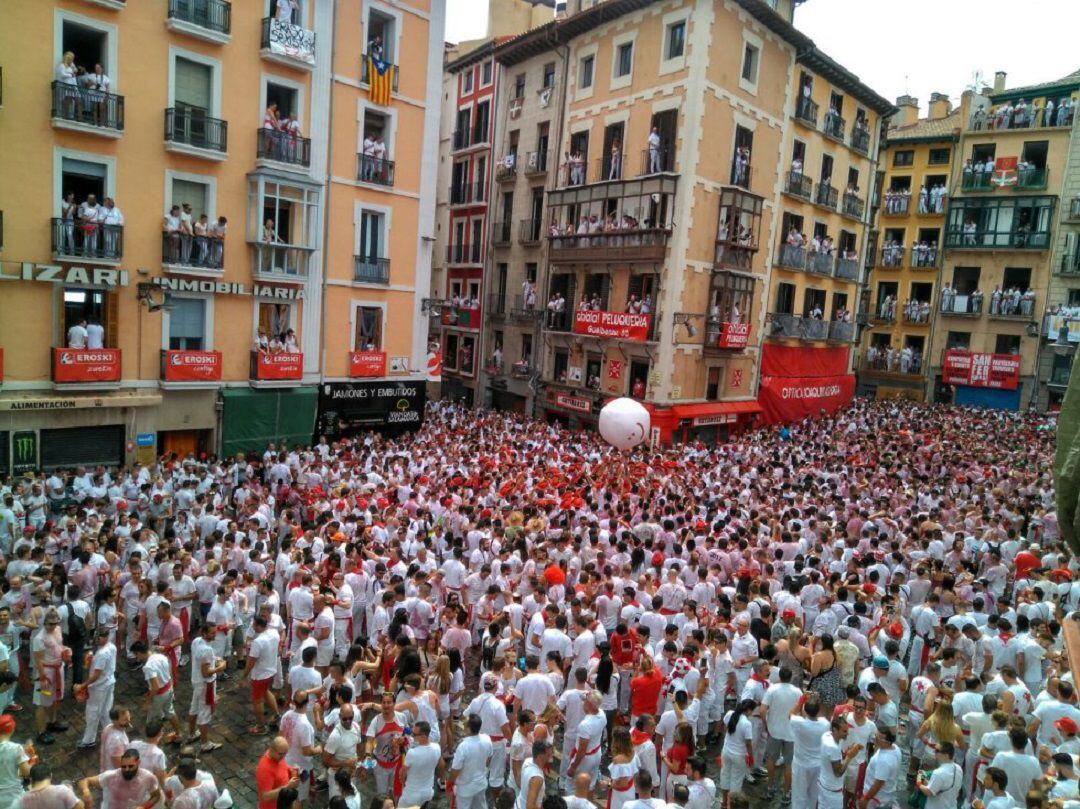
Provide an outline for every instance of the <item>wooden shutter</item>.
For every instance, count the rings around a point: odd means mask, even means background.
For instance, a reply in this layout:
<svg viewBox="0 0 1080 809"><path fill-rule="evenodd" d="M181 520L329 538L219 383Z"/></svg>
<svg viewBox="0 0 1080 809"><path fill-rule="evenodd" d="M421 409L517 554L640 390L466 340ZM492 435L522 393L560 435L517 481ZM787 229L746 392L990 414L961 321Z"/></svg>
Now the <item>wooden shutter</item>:
<svg viewBox="0 0 1080 809"><path fill-rule="evenodd" d="M114 348L118 347L119 294L118 292L107 292L105 296L105 343L106 347Z"/></svg>

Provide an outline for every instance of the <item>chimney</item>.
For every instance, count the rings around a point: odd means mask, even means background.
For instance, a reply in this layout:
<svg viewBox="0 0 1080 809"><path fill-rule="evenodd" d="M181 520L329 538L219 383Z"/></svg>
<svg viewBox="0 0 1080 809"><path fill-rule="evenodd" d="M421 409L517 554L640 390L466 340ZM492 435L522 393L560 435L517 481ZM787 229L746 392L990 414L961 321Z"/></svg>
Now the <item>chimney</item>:
<svg viewBox="0 0 1080 809"><path fill-rule="evenodd" d="M1004 92L1006 85L1006 77L1007 75L1005 71L996 71L994 78L993 91L997 93Z"/></svg>
<svg viewBox="0 0 1080 809"><path fill-rule="evenodd" d="M915 124L918 120L919 108L918 99L908 95L902 95L897 98L896 102L896 106L900 108L899 119L897 123L898 126L907 126Z"/></svg>
<svg viewBox="0 0 1080 809"><path fill-rule="evenodd" d="M939 120L949 115L952 110L952 105L947 95L942 93L933 92L930 97L928 116L930 120Z"/></svg>

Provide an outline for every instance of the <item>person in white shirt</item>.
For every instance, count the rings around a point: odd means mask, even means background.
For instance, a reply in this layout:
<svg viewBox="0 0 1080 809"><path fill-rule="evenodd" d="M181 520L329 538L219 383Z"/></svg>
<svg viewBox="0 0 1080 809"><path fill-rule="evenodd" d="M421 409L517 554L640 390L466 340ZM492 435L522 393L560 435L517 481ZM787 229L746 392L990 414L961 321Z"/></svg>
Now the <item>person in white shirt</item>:
<svg viewBox="0 0 1080 809"><path fill-rule="evenodd" d="M1030 741L1025 730L1015 727L1008 733L1011 750L997 752L989 766L1002 769L1008 777L1007 791L1021 806L1025 805L1026 795L1034 783L1043 777L1042 766L1036 757L1026 752Z"/></svg>
<svg viewBox="0 0 1080 809"><path fill-rule="evenodd" d="M97 645L90 662L88 679L76 688L86 688L85 731L77 749L88 749L96 746L99 732L109 723L109 714L112 709L115 687L116 648L110 640L111 630L107 627L100 627L97 633Z"/></svg>
<svg viewBox="0 0 1080 809"><path fill-rule="evenodd" d="M477 716L482 720L481 733L487 737L492 745L488 776L488 786L494 789L501 789L504 783L506 770L507 750L511 728L507 715L505 703L498 699L495 694L499 680L496 674L489 672L483 676L481 684L483 692L470 703L465 712L467 716Z"/></svg>
<svg viewBox="0 0 1080 809"><path fill-rule="evenodd" d="M792 672L790 668L784 666L779 669L779 682L766 689L759 711L764 718L768 735L765 757L769 784L773 784L777 764L781 757L783 761L782 778L785 793L791 791L791 767L794 739L791 729L791 712L802 696L802 690L791 684Z"/></svg>
<svg viewBox="0 0 1080 809"><path fill-rule="evenodd" d="M434 780L437 771L441 777L445 769L439 744L430 741L431 726L427 721L419 720L413 726L413 744L407 751L403 760L404 776L404 787L398 803L401 807L421 806L434 798Z"/></svg>
<svg viewBox="0 0 1080 809"><path fill-rule="evenodd" d="M270 686L277 672L280 637L277 631L269 628L267 619L262 615L257 615L253 622L255 636L251 642L243 675L245 679L250 677L252 703L256 721L253 731L266 732L265 706L270 707L270 717L275 717L280 713L275 695Z"/></svg>
<svg viewBox="0 0 1080 809"><path fill-rule="evenodd" d="M467 735L458 744L452 760L450 777L447 783L447 789L453 788L457 809L486 809L486 791L488 784L488 767L492 752L492 744L488 737L480 733L482 721L478 715L472 715L466 719Z"/></svg>
<svg viewBox="0 0 1080 809"><path fill-rule="evenodd" d="M314 757L321 754L322 748L316 743L315 730L307 715L309 697L301 692L293 697L294 706L280 718L280 733L289 743L289 748L284 761L299 772L300 780L298 795L301 801L308 801L315 762Z"/></svg>
<svg viewBox="0 0 1080 809"><path fill-rule="evenodd" d="M104 257L109 258L118 258L121 246L120 240L124 219L122 213L110 196L104 199L104 205L99 209L98 220L102 227L104 239Z"/></svg>
<svg viewBox="0 0 1080 809"><path fill-rule="evenodd" d="M69 348L87 348L88 332L85 318L80 318L68 329L67 342Z"/></svg>
<svg viewBox="0 0 1080 809"><path fill-rule="evenodd" d="M546 738L532 742L532 756L524 761L521 773L521 786L514 804L514 809L540 809L544 801L546 788L545 771L552 759L553 749L551 744Z"/></svg>
<svg viewBox="0 0 1080 809"><path fill-rule="evenodd" d="M860 743L845 745L849 730L847 720L842 716L834 717L830 725L830 731L823 735L821 741L821 759L819 777L818 809L844 809L844 788L850 763L857 758L863 749Z"/></svg>
<svg viewBox="0 0 1080 809"><path fill-rule="evenodd" d="M961 767L954 762L955 746L949 741L939 743L936 753L937 766L928 777L920 774L916 782L917 789L927 797L925 809L955 809L960 791L963 785L963 773Z"/></svg>
<svg viewBox="0 0 1080 809"><path fill-rule="evenodd" d="M190 657L191 667L192 697L188 715L189 736L193 736L197 727L201 742L200 753L205 754L221 747L221 743L210 741L208 735L209 727L216 705L216 682L219 674L224 671L226 664L214 651L213 642L217 629L213 623L204 622L201 626L199 635L192 640Z"/></svg>
<svg viewBox="0 0 1080 809"><path fill-rule="evenodd" d="M359 723L354 720L356 710L350 702L341 707L338 716L338 720L329 737L323 746L322 762L327 769L327 778L330 788L329 797L336 797L341 791L336 782L335 775L339 769L347 770L351 773L355 767L358 759L358 750L362 737Z"/></svg>
<svg viewBox="0 0 1080 809"><path fill-rule="evenodd" d="M746 699L740 702L734 710L727 712L723 719L726 730L721 753L720 788L723 805L727 806L729 794L733 792L741 792L745 779L754 765L753 750L754 728L748 716L758 705L752 700Z"/></svg>
<svg viewBox="0 0 1080 809"><path fill-rule="evenodd" d="M601 746L606 734L607 719L600 709L603 697L598 691L594 690L586 694L584 701L585 715L577 727L577 745L572 754L572 759L567 772L567 777L574 778L578 771L591 773L594 786L598 777L601 758Z"/></svg>
<svg viewBox="0 0 1080 809"><path fill-rule="evenodd" d="M896 783L901 771L901 752L895 743L897 734L890 728L880 728L874 743L875 752L868 763L865 775L863 795L859 802L860 809L875 809L894 806Z"/></svg>
<svg viewBox="0 0 1080 809"><path fill-rule="evenodd" d="M822 738L830 729L829 721L819 716L821 704L816 694L811 693L791 710L791 730L793 738L792 777L791 785L792 795L806 796L807 806L816 806L822 761L821 750Z"/></svg>

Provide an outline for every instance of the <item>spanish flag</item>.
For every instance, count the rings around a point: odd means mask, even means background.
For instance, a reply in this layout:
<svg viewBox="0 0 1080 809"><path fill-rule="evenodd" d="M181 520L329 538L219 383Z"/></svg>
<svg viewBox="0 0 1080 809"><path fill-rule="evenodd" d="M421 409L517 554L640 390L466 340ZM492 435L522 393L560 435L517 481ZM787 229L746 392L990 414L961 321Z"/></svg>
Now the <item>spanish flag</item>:
<svg viewBox="0 0 1080 809"><path fill-rule="evenodd" d="M369 96L373 103L385 106L390 106L395 66L369 55L368 60L368 74Z"/></svg>

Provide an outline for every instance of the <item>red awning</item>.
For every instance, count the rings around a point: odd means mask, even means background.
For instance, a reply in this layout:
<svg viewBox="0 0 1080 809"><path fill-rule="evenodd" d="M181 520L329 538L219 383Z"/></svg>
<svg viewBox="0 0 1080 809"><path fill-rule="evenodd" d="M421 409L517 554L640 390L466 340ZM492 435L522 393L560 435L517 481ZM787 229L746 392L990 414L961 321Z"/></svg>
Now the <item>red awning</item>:
<svg viewBox="0 0 1080 809"><path fill-rule="evenodd" d="M681 419L692 419L711 416L731 414L740 415L760 412L762 408L756 400L744 400L742 401L727 401L703 403L680 405L675 405L671 408L672 412Z"/></svg>

